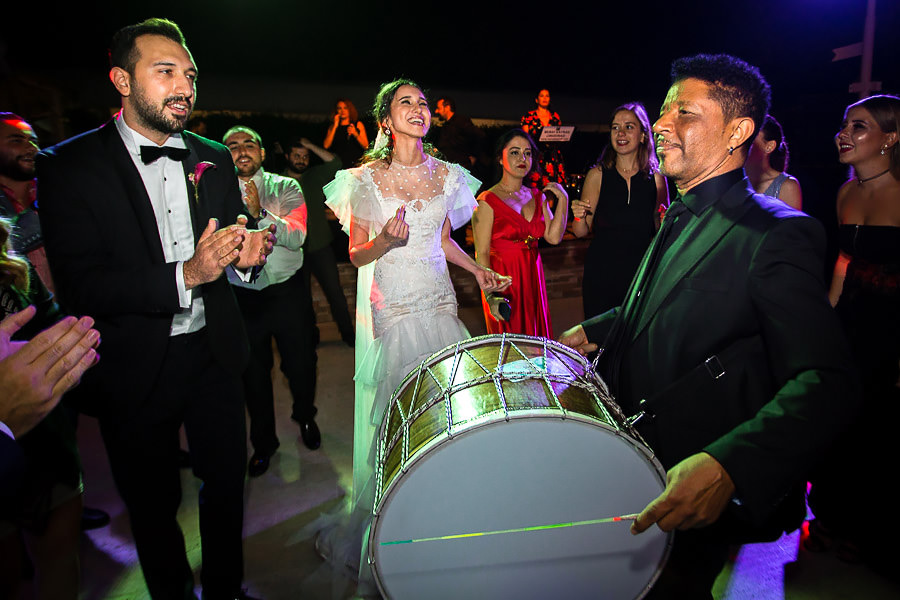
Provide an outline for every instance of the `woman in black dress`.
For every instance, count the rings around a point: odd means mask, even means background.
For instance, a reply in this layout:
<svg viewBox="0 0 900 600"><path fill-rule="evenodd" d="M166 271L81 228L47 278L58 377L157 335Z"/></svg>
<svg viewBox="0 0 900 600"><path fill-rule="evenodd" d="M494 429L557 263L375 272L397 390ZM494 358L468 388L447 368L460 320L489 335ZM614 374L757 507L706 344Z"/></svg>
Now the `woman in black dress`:
<svg viewBox="0 0 900 600"><path fill-rule="evenodd" d="M344 168L350 168L356 166L368 146L369 142L364 125L359 119L358 111L355 106L349 99L341 98L336 102L333 117L328 129L323 143L323 147L340 157Z"/></svg>
<svg viewBox="0 0 900 600"><path fill-rule="evenodd" d="M891 569L892 576L897 576L895 565L900 556L897 544L900 528L896 519L881 519L875 528L866 516L890 495L889 475L895 470L896 425L900 416L900 142L900 98L893 96L872 96L847 107L841 128L835 139L841 163L852 167L852 176L840 189L837 196L840 250L829 295L846 332L862 382L863 407L845 435L822 461L819 474L813 478L809 502L816 519L810 523L804 547L812 552L836 549L838 558L851 562L863 560Z"/></svg>
<svg viewBox="0 0 900 600"><path fill-rule="evenodd" d="M598 162L586 175L581 198L572 202L573 221L572 230L577 237L583 237L592 231L593 237L585 258L583 281L584 318L589 318L621 304L642 257L659 225L659 208L668 204L667 180L660 174L647 112L641 103L630 102L615 109L611 121L611 137Z"/></svg>

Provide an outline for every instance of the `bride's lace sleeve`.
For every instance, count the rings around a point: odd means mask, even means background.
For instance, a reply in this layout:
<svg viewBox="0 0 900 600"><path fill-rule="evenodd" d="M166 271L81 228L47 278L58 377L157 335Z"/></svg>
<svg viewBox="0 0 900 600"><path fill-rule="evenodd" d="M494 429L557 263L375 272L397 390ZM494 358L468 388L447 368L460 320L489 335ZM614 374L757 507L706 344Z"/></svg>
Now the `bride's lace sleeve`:
<svg viewBox="0 0 900 600"><path fill-rule="evenodd" d="M343 231L349 235L350 224L352 219L368 230L372 223L382 222L380 206L375 186L368 168L364 166L352 169L338 171L334 179L323 188L326 199L325 203L335 214L342 227Z"/></svg>
<svg viewBox="0 0 900 600"><path fill-rule="evenodd" d="M449 219L453 229L458 229L470 221L477 204L474 194L479 189L481 182L470 174L467 170L455 164L448 163L449 172L446 177L444 187L444 195Z"/></svg>

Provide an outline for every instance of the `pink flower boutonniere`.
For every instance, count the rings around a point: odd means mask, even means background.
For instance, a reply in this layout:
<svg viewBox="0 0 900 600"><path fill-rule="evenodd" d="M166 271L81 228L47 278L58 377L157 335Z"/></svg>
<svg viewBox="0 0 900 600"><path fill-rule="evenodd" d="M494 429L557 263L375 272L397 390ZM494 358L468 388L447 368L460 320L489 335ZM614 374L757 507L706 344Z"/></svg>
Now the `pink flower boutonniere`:
<svg viewBox="0 0 900 600"><path fill-rule="evenodd" d="M187 176L193 187L195 203L199 203L199 186L201 178L205 171L210 168L216 169L216 165L214 163L207 161L202 161L197 164L194 169L194 172Z"/></svg>

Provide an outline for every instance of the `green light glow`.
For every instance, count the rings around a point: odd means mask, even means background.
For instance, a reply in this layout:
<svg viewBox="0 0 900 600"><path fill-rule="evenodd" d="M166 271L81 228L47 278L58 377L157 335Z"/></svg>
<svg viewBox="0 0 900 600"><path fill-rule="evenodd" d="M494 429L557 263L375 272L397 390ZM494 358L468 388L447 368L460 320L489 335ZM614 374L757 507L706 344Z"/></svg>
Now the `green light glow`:
<svg viewBox="0 0 900 600"><path fill-rule="evenodd" d="M635 514L597 519L535 526L512 529L467 533L433 537L405 540L399 540L387 542L380 542L381 546L406 544L422 542L438 541L505 534L537 531L561 528L582 526L633 520L638 516Z"/></svg>

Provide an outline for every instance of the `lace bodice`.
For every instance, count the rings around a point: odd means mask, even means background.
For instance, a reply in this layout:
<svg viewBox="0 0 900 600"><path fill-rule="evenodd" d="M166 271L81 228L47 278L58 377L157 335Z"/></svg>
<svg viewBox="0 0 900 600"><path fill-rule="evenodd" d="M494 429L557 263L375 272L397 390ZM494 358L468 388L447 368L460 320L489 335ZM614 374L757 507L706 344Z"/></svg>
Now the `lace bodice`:
<svg viewBox="0 0 900 600"><path fill-rule="evenodd" d="M374 337L378 338L389 328L405 318L414 315L425 318L428 313L456 314L456 298L451 284L441 241L443 224L449 217L452 227L459 227L470 219L475 203L470 186L477 189L478 182L459 167L428 156L424 162L414 167L405 167L395 162L390 165L379 161L354 169L339 172L334 182L325 187L328 203L347 230L351 220L368 231L370 238L378 234L401 205L406 205L406 221L409 226L409 239L405 245L393 248L375 262L374 280L369 297L372 311Z"/></svg>

